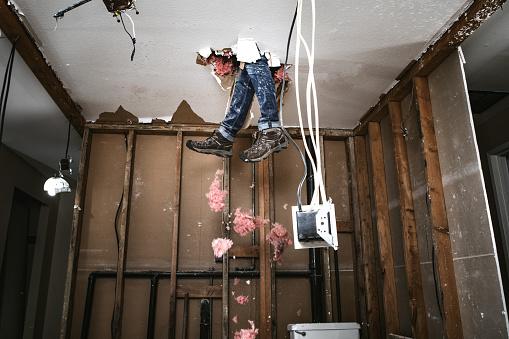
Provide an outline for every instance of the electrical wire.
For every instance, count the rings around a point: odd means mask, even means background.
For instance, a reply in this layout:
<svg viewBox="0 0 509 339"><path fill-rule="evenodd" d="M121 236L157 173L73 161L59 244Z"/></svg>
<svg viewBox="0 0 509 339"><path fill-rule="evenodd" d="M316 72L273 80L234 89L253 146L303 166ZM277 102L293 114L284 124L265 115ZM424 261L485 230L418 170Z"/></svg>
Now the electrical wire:
<svg viewBox="0 0 509 339"><path fill-rule="evenodd" d="M282 123L281 127L285 136L292 144L298 152L301 158L302 162L304 166L304 171L303 176L300 181L298 186L297 193L297 202L299 211L302 211L301 191L307 176L307 165L305 157L303 153L295 141L284 127ZM288 60L289 51L293 29L296 21L298 8L298 4L297 4L291 26L287 42L285 61L283 68L283 77L281 89L281 93L280 108L279 112L280 116L280 121L283 122L283 107L284 95L286 79L286 67Z"/></svg>
<svg viewBox="0 0 509 339"><path fill-rule="evenodd" d="M131 61L133 61L136 50L136 39L134 22L131 17L130 15L125 12L120 12L119 14L121 22L125 32L127 33L130 38L132 42L133 48L133 50L131 54ZM133 34L130 33L127 29L124 22L122 14L125 14L131 22L132 26Z"/></svg>
<svg viewBox="0 0 509 339"><path fill-rule="evenodd" d="M302 34L302 15L303 1L299 0L297 14L297 33L298 37L295 50L295 70L296 76L295 83L296 91L297 109L300 129L307 155L310 159L310 163L312 168L315 184L315 189L313 193L311 204L314 205L319 204L319 199L321 199L323 204L327 201L326 197L325 186L323 182L321 158L321 150L319 132L319 115L317 99L316 86L314 78L314 45L316 21L316 15L315 0L311 0L312 18L312 43L310 49ZM300 98L298 73L300 63L299 59L300 55L300 46L302 43L307 56L309 68L306 89L306 103L308 127L312 146L316 157L314 160L311 154L308 143L305 139ZM317 127L313 131L313 108L314 110L314 122ZM313 106L311 106L311 99L313 102Z"/></svg>
<svg viewBox="0 0 509 339"><path fill-rule="evenodd" d="M68 124L67 141L65 155L65 159L68 159L68 155L70 142L71 123L70 120Z"/></svg>
<svg viewBox="0 0 509 339"><path fill-rule="evenodd" d="M6 108L9 94L12 75L12 71L14 62L15 54L15 47L18 39L16 38L12 44L11 52L10 52L3 81L2 87L2 91L0 97L0 144L2 144L4 126L5 122Z"/></svg>

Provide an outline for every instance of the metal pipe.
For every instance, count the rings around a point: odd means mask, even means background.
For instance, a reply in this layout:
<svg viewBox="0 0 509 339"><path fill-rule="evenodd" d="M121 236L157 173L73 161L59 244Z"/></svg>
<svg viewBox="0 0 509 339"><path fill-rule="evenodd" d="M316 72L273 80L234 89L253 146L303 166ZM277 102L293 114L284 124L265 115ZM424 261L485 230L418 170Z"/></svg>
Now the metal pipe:
<svg viewBox="0 0 509 339"><path fill-rule="evenodd" d="M310 279L312 315L312 322L321 322L324 320L323 313L323 308L324 300L323 291L324 289L322 275L321 254L316 248L309 249L309 269L312 273ZM315 188L314 181L314 174L312 170L311 161L306 153L306 158L308 174L306 184L307 198L308 204L311 203L313 192ZM310 144L311 140L308 135L305 140ZM316 158L313 150L311 150L311 157Z"/></svg>
<svg viewBox="0 0 509 339"><path fill-rule="evenodd" d="M180 271L176 273L178 278L191 279L205 279L222 277L222 271ZM170 272L164 271L125 271L125 278L140 279L148 279L155 275L157 275L159 279L169 279L171 275ZM282 278L289 277L310 277L314 273L310 270L277 270L275 275ZM261 272L257 271L229 271L229 278L259 278ZM116 271L94 271L89 274L97 278L111 278L116 276Z"/></svg>
<svg viewBox="0 0 509 339"><path fill-rule="evenodd" d="M84 313L82 325L81 336L82 339L87 339L88 337L89 330L91 317L91 313L93 304L93 297L95 288L95 284L96 276L91 273L88 278L88 282L86 296Z"/></svg>
<svg viewBox="0 0 509 339"><path fill-rule="evenodd" d="M148 321L147 328L147 339L153 339L154 337L155 322L156 318L155 317L157 301L157 297L159 280L159 274L154 274L151 278L150 300L149 305Z"/></svg>
<svg viewBox="0 0 509 339"><path fill-rule="evenodd" d="M341 322L342 320L341 299L340 279L339 270L339 262L338 251L333 251L334 253L334 257L335 277L335 286L337 310L338 317L338 321Z"/></svg>
<svg viewBox="0 0 509 339"><path fill-rule="evenodd" d="M182 339L187 339L188 322L189 312L189 293L185 293L184 300L183 320Z"/></svg>

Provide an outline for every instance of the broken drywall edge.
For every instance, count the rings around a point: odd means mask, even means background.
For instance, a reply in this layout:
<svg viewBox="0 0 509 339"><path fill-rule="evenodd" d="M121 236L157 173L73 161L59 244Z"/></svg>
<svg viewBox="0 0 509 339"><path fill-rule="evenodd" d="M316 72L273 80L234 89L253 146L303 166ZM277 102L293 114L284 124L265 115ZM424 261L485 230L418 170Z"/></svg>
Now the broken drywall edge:
<svg viewBox="0 0 509 339"><path fill-rule="evenodd" d="M105 123L128 124L134 124L139 123L138 117L126 110L120 105L116 111L117 112L104 112L99 115L99 118L94 122L99 123Z"/></svg>
<svg viewBox="0 0 509 339"><path fill-rule="evenodd" d="M186 100L182 100L175 112L171 117L170 124L206 124L205 120L198 115L198 114L193 111L189 104Z"/></svg>

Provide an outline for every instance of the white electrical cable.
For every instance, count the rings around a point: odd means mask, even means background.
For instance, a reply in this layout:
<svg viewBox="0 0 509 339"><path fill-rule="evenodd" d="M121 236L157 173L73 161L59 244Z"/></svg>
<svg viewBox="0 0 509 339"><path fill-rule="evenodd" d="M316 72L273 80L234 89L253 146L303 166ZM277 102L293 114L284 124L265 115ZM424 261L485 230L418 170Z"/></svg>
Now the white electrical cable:
<svg viewBox="0 0 509 339"><path fill-rule="evenodd" d="M124 10L124 14L127 16L130 21L132 25L132 35L135 40L136 38L135 29L135 25L133 20L129 14L125 11Z"/></svg>
<svg viewBox="0 0 509 339"><path fill-rule="evenodd" d="M315 188L312 198L311 205L319 204L321 199L323 204L327 201L325 187L323 180L322 170L321 151L319 128L319 116L316 86L314 75L314 51L315 41L316 13L315 0L311 0L312 16L312 41L310 49L302 34L302 16L303 0L299 0L298 5L298 10L296 26L297 28L297 39L295 57L295 70L296 76L295 83L296 91L297 109L300 129L307 155L310 159L311 164L314 176ZM298 74L300 47L301 42L304 47L307 56L309 68L306 89L306 106L308 126L311 141L315 155L316 161L312 158L309 150L309 146L305 138L305 134L303 126L300 102ZM317 128L313 131L313 118ZM313 99L313 106L310 104Z"/></svg>
<svg viewBox="0 0 509 339"><path fill-rule="evenodd" d="M302 140L304 147L312 168L313 174L317 173L316 166L310 151L306 140L306 136L304 131L302 115L300 99L299 80L299 68L300 64L299 60L301 40L300 38L301 34L302 8L302 4L303 0L298 0L297 13L296 28L297 38L295 48L295 82L296 101L300 132L301 132Z"/></svg>

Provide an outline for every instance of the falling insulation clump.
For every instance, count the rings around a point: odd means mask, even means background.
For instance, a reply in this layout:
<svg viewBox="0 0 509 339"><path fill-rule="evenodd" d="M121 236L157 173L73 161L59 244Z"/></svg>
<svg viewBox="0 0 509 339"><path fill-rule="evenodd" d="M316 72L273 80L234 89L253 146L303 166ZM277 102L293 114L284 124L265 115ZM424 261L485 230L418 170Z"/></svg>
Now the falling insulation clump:
<svg viewBox="0 0 509 339"><path fill-rule="evenodd" d="M274 254L273 259L275 262L279 262L285 247L291 245L292 241L288 232L286 228L282 225L278 223L274 223L272 228L270 232L265 239L270 242L274 249Z"/></svg>
<svg viewBox="0 0 509 339"><path fill-rule="evenodd" d="M215 258L221 258L233 245L233 241L229 239L223 238L217 238L212 241L212 246Z"/></svg>
<svg viewBox="0 0 509 339"><path fill-rule="evenodd" d="M268 223L270 221L258 216L252 216L251 212L244 212L241 208L237 208L234 214L234 218L233 222L234 226L233 228L235 232L241 236L245 236L256 229Z"/></svg>
<svg viewBox="0 0 509 339"><path fill-rule="evenodd" d="M243 305L247 304L249 301L249 296L240 295L235 298L235 299L238 304Z"/></svg>
<svg viewBox="0 0 509 339"><path fill-rule="evenodd" d="M208 202L209 206L213 212L220 212L224 210L225 206L225 199L229 192L222 190L221 182L222 184L222 177L225 171L221 170L216 170L215 177L210 186L209 191L206 195Z"/></svg>
<svg viewBox="0 0 509 339"><path fill-rule="evenodd" d="M255 339L257 336L259 331L255 326L254 321L248 320L249 324L250 322L251 328L249 329L242 329L239 331L235 332L234 337L234 339Z"/></svg>

